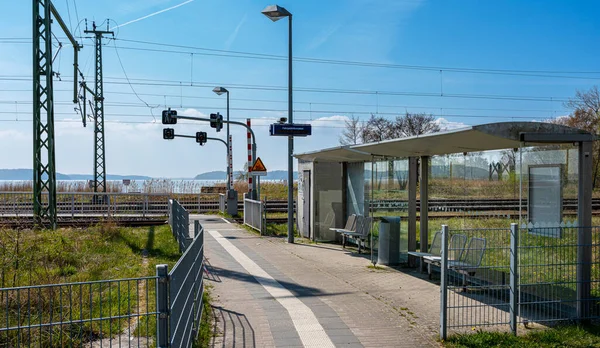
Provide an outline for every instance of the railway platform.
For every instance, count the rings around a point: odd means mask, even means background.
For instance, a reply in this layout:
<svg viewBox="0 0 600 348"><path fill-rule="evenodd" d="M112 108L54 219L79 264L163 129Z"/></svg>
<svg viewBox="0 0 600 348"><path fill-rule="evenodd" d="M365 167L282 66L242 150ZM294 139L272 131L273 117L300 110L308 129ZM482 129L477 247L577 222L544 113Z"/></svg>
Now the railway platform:
<svg viewBox="0 0 600 348"><path fill-rule="evenodd" d="M217 216L191 215L190 220L199 219L205 230L206 277L212 297L212 314L217 319L216 334L211 346L218 347L433 347L439 346L436 340L439 322L439 286L426 280L423 275L412 269L372 268L368 258L335 245L309 243L302 240L295 244L288 244L282 238L261 237Z"/></svg>

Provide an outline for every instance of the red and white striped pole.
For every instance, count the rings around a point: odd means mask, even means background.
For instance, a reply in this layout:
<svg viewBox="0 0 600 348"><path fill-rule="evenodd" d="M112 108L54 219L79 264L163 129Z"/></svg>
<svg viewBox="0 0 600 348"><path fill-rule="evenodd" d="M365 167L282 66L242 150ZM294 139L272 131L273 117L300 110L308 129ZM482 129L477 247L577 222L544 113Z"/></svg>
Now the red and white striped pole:
<svg viewBox="0 0 600 348"><path fill-rule="evenodd" d="M233 174L232 155L232 135L230 135L229 138L229 154L228 158L229 176L229 189L233 189Z"/></svg>
<svg viewBox="0 0 600 348"><path fill-rule="evenodd" d="M248 161L248 167L247 171L248 175L248 198L252 199L252 190L253 178L251 174L253 164L252 161L252 149L251 134L249 130L247 132L247 139ZM251 128L251 119L247 119L247 126Z"/></svg>

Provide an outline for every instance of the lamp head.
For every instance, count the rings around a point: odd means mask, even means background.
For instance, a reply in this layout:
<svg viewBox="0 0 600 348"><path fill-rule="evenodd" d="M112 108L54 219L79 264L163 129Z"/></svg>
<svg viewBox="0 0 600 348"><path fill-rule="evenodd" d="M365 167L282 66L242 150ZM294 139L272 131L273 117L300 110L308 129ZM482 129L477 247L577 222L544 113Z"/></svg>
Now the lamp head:
<svg viewBox="0 0 600 348"><path fill-rule="evenodd" d="M269 5L263 10L261 12L270 19L274 22L275 22L285 17L291 17L292 15L289 11L284 8L277 5Z"/></svg>
<svg viewBox="0 0 600 348"><path fill-rule="evenodd" d="M228 91L228 90L222 87L215 87L213 90L213 92L220 96L221 95L229 92Z"/></svg>

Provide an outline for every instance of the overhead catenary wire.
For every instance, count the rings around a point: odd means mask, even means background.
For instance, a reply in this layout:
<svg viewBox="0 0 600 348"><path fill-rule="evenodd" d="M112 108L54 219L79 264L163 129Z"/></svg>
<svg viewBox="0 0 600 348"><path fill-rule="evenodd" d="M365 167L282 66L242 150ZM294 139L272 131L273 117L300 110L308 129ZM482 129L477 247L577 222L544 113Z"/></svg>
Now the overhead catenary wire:
<svg viewBox="0 0 600 348"><path fill-rule="evenodd" d="M551 109L512 108L490 108L468 107L441 107L438 105L433 105L427 106L423 105L393 104L379 104L379 108L428 109L461 110L476 111L498 111L521 112L541 112L552 113L566 111L566 109L561 110ZM137 93L139 96L176 98L180 100L180 107L184 104L181 100L186 99L217 100L222 100L218 97L195 96L179 94ZM326 102L294 100L294 104L303 105L345 106L368 107L374 108L377 104ZM262 103L276 103L287 104L286 100L265 99L255 98L237 98L231 97L232 101L238 101ZM30 92L30 89L6 89L0 88L0 92ZM133 93L120 91L116 92L106 91L105 94L126 95L136 95ZM70 90L55 89L55 92L70 92ZM18 101L21 102L28 102L26 101Z"/></svg>
<svg viewBox="0 0 600 348"><path fill-rule="evenodd" d="M457 73L484 74L531 77L560 78L571 79L600 80L600 76L568 76L571 75L600 75L600 71L553 70L517 69L484 68L462 67L438 66L415 65L386 63L358 61L304 57L293 57L293 61L304 63L310 63L378 68L430 71L442 71ZM191 55L195 54L201 55L250 59L287 60L288 56L250 52L217 49L185 45L181 45L140 40L116 38L115 40L137 44L176 48L199 51L202 52L197 52L170 50L162 48L156 49L137 47L119 46L121 49L151 52L156 52ZM11 42L7 41L7 43L30 43L32 40L25 38L15 38L18 42ZM0 38L0 44L6 39L11 38Z"/></svg>
<svg viewBox="0 0 600 348"><path fill-rule="evenodd" d="M443 114L443 118L476 118L480 119L482 118L500 120L512 120L516 119L527 120L531 120L533 117L521 116L513 116L479 115L447 114ZM152 115L144 114L122 113L115 113L106 111L106 117L142 118L152 117ZM297 118L300 121L324 123L329 122L342 124L344 120L339 118L337 119L329 119L325 118L317 119L311 119L307 117L305 118ZM262 109L242 109L242 108L236 111L280 112L278 110ZM253 119L260 119L276 121L277 117L256 117ZM0 111L0 114L11 115L16 113L13 111ZM71 113L56 111L55 114L60 115L74 115ZM23 111L19 111L18 115L28 115L32 112ZM387 113L381 116L397 116L397 113ZM296 112L307 114L311 111L308 110L299 110ZM367 112L352 112L352 114L370 114ZM244 120L247 118L237 117L232 117L232 119ZM430 114L435 117L439 117L442 115L434 114ZM366 120L361 120L360 123L364 123L369 122Z"/></svg>
<svg viewBox="0 0 600 348"><path fill-rule="evenodd" d="M507 70L495 69L459 68L447 68L391 64L360 62L295 57L293 60L300 63L314 63L334 65L340 65L375 68L385 68L411 70L430 71L436 71L443 70L447 72L460 73L497 75L552 78L572 79L593 80L600 80L600 76L570 76L567 74L582 74L578 72L554 72L550 71L530 72L520 72L516 70L512 72ZM129 50L151 52L188 55L200 55L221 57L251 59L270 60L287 60L288 58L283 56L252 54L246 54L206 53L160 49L155 49L135 47L119 46L120 49ZM586 74L600 74L600 72L586 72ZM214 50L218 52L223 50ZM562 75L553 75L555 74L564 74Z"/></svg>
<svg viewBox="0 0 600 348"><path fill-rule="evenodd" d="M153 108L157 108L161 105L152 106L139 96L137 92L133 86L129 78L122 61L118 51L118 49L116 45L114 45L119 64L130 88L138 100L145 104L145 106L149 108L152 116L154 118L155 122L156 120L153 113ZM115 42L113 39L113 43Z"/></svg>
<svg viewBox="0 0 600 348"><path fill-rule="evenodd" d="M295 87L293 92L316 93L349 94L366 95L412 96L419 97L451 98L470 99L511 100L547 102L566 102L570 99L566 97L536 96L521 96L511 95L479 94L445 93L443 97L436 92L411 92L399 91L359 90L332 88L304 87ZM175 80L135 79L130 79L120 83L121 78L113 77L107 77L104 84L123 85L131 84L135 85L161 87L181 87L181 81ZM210 83L199 82L195 82L184 87L203 88L212 88L216 85L226 85L232 88L247 90L287 91L287 86L263 85L235 84L214 82ZM31 77L0 76L0 81L31 81ZM69 82L73 82L66 79L67 77L62 81Z"/></svg>
<svg viewBox="0 0 600 348"><path fill-rule="evenodd" d="M316 110L309 107L308 109L295 109L295 112L309 114L316 113L325 114L330 113L342 115L350 115L352 114L367 115L373 114L371 111L345 110ZM494 118L509 118L530 119L536 117L548 117L547 115L525 116L512 116L498 115L478 114L474 115L462 114L443 114L439 113L440 117L446 116L451 117L471 117ZM105 107L133 108L147 108L146 104L122 102L106 102ZM269 112L284 112L287 111L283 109L265 108L233 107L229 110L240 111ZM185 109L196 109L211 110L218 109L221 107L214 105L181 105L180 108ZM31 105L32 101L16 101L0 100L0 105L11 105L15 104L26 105ZM402 116L402 112L379 112L379 115L386 116ZM72 102L55 102L55 105L71 106ZM169 104L165 103L164 106L169 108ZM339 122L339 120L324 120L327 121L335 121ZM305 120L312 120L310 117ZM243 120L244 118L239 118ZM156 106L160 107L161 105Z"/></svg>

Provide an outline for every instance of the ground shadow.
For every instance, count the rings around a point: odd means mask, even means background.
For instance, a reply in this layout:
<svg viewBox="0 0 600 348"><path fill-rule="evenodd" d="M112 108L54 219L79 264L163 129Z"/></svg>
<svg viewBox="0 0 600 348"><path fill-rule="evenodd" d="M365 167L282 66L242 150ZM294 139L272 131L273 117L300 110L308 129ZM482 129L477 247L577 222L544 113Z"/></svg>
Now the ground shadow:
<svg viewBox="0 0 600 348"><path fill-rule="evenodd" d="M277 279L274 277L277 281L279 283L288 290L296 297L334 296L354 293L352 292L348 292L326 293L317 288L310 287L287 281ZM222 268L213 267L213 274L220 278L221 277L232 279L249 283L260 284L259 280L263 281L272 281L271 279L256 277L250 274Z"/></svg>
<svg viewBox="0 0 600 348"><path fill-rule="evenodd" d="M206 279L213 282L218 282L218 283L222 282L221 279L217 273L216 274L214 268L212 265L209 260L205 257L204 258L204 279Z"/></svg>
<svg viewBox="0 0 600 348"><path fill-rule="evenodd" d="M233 311L231 311L219 306L211 306L214 319L221 323L221 325L214 325L213 337L211 347L215 347L219 346L226 347L256 347L256 342L255 331L245 314ZM217 344L217 339L219 335L222 340L222 345ZM218 332L219 326L222 331Z"/></svg>

